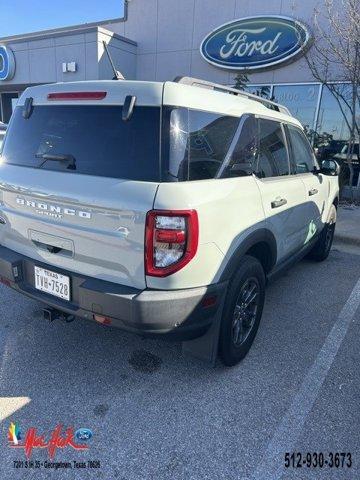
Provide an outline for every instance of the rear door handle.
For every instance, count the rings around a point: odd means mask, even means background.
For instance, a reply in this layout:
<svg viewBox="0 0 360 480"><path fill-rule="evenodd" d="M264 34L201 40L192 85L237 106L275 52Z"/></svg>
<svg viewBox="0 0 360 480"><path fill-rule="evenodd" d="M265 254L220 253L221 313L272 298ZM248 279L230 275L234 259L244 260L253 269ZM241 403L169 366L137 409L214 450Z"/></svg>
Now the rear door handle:
<svg viewBox="0 0 360 480"><path fill-rule="evenodd" d="M286 204L287 204L287 200L284 198L280 198L282 199L278 199L271 202L271 207L274 208L278 208Z"/></svg>
<svg viewBox="0 0 360 480"><path fill-rule="evenodd" d="M310 196L314 195L318 193L318 189L314 188L310 190L309 191L308 193L309 195Z"/></svg>

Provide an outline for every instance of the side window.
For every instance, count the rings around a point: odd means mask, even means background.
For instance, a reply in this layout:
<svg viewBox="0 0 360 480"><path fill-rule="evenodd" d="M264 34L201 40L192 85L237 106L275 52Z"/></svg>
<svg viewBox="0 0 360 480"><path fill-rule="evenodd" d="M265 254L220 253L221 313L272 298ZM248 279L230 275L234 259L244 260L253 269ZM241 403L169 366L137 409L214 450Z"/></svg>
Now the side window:
<svg viewBox="0 0 360 480"><path fill-rule="evenodd" d="M279 122L265 119L259 119L258 123L259 133L259 139L258 162L256 172L259 177L263 178L287 175L289 174L289 165L287 149L283 131Z"/></svg>
<svg viewBox="0 0 360 480"><path fill-rule="evenodd" d="M167 135L167 129L163 127L163 141L165 144L165 157L166 155L167 147L166 142L168 141L169 162L167 171L164 171L167 181L184 181L188 179L189 153L188 145L189 113L187 109L183 108L173 108L169 114L168 120L169 124L169 134Z"/></svg>
<svg viewBox="0 0 360 480"><path fill-rule="evenodd" d="M231 144L239 123L239 118L230 116L225 116L213 113L186 109L187 108L174 108L170 115L169 175L178 181L210 179L215 178L223 164Z"/></svg>
<svg viewBox="0 0 360 480"><path fill-rule="evenodd" d="M223 116L212 113L189 110L189 147L190 151L189 168L189 180L213 179L216 176L223 163L233 139L234 135L239 123L239 118L228 116Z"/></svg>
<svg viewBox="0 0 360 480"><path fill-rule="evenodd" d="M287 127L288 128L290 144L291 148L291 155L295 170L295 173L305 173L313 171L315 164L312 150L310 144L301 130L289 124Z"/></svg>
<svg viewBox="0 0 360 480"><path fill-rule="evenodd" d="M251 174L256 168L257 138L257 122L254 116L250 115L241 118L238 130L235 135L234 139L236 143L229 162L221 176L224 178L244 176Z"/></svg>

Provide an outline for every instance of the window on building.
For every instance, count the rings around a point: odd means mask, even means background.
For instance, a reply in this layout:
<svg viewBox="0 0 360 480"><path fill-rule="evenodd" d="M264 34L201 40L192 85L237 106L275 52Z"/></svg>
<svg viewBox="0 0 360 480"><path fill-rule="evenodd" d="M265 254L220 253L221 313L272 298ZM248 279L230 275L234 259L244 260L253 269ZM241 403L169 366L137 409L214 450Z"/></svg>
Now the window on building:
<svg viewBox="0 0 360 480"><path fill-rule="evenodd" d="M340 141L349 141L349 129L346 121L351 122L350 111L346 103L347 102L351 104L351 84L337 84L333 86L336 96L331 92L327 86L323 87L317 123L317 146L329 143L331 140ZM339 144L339 153L341 150L343 145Z"/></svg>
<svg viewBox="0 0 360 480"><path fill-rule="evenodd" d="M272 88L271 85L253 85L251 86L246 86L245 91L249 92L249 93L268 99L272 98L271 97L271 92Z"/></svg>
<svg viewBox="0 0 360 480"><path fill-rule="evenodd" d="M187 108L176 108L171 111L170 118L169 173L170 179L179 181L211 179L216 177L227 155L235 133L239 124L239 118L207 112L185 109Z"/></svg>
<svg viewBox="0 0 360 480"><path fill-rule="evenodd" d="M239 74L234 77L234 83L229 85L231 87L236 89L245 91L252 94L260 96L264 98L270 99L272 92L272 85L248 85L249 81L246 74Z"/></svg>
<svg viewBox="0 0 360 480"><path fill-rule="evenodd" d="M294 166L295 173L305 173L313 171L315 165L313 153L309 143L307 139L301 130L289 124L287 127L288 128L290 144L291 158L292 163Z"/></svg>
<svg viewBox="0 0 360 480"><path fill-rule="evenodd" d="M289 174L289 164L287 150L282 128L280 123L274 121L263 119L259 119L258 125L259 129L259 145L258 158L257 175L261 178L280 176Z"/></svg>
<svg viewBox="0 0 360 480"><path fill-rule="evenodd" d="M351 115L350 107L352 100L352 86L348 83L335 83L330 86L323 86L318 118L317 123L317 131L315 143L317 150L317 156L319 160L324 160L330 158L335 158L339 163L341 167L341 184L348 184L350 179L350 171L346 161L346 154L350 137ZM352 160L354 169L353 186L357 185L360 172L359 161L355 153ZM359 139L357 136L355 145L359 145ZM360 97L360 88L358 88L358 94Z"/></svg>
<svg viewBox="0 0 360 480"><path fill-rule="evenodd" d="M313 133L313 129L315 124L315 119L320 85L314 84L308 84L306 85L275 85L273 91L273 100L287 107L293 116L295 116L302 124L310 137Z"/></svg>
<svg viewBox="0 0 360 480"><path fill-rule="evenodd" d="M2 113L2 122L7 123L8 123L12 114L12 113L15 108L18 101L18 96L19 96L17 92L11 92L7 93L2 93L1 95Z"/></svg>

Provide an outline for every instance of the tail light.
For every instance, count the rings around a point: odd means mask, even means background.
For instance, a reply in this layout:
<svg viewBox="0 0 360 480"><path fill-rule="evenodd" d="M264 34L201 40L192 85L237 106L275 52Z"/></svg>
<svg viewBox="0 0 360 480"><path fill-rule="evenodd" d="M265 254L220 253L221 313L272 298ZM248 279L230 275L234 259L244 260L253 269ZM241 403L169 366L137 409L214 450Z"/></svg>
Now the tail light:
<svg viewBox="0 0 360 480"><path fill-rule="evenodd" d="M183 268L195 256L198 245L198 236L199 232L197 212L194 210L174 211L153 210L147 213L145 239L145 263L146 275L152 276L163 277L173 274Z"/></svg>

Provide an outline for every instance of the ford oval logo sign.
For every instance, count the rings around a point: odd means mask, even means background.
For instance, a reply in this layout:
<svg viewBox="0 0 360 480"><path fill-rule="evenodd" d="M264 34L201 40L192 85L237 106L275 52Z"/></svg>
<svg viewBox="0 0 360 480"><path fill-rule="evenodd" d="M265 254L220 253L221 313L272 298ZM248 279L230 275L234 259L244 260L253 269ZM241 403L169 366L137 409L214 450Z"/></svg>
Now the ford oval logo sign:
<svg viewBox="0 0 360 480"><path fill-rule="evenodd" d="M4 45L0 45L0 81L10 80L14 77L15 71L15 58L13 53L11 49Z"/></svg>
<svg viewBox="0 0 360 480"><path fill-rule="evenodd" d="M222 25L209 34L203 41L200 48L201 53L206 61L221 68L239 70L244 69L249 70L262 69L278 65L291 59L304 52L309 43L311 36L305 25L294 19L276 16L256 16L241 19Z"/></svg>
<svg viewBox="0 0 360 480"><path fill-rule="evenodd" d="M91 439L93 435L91 430L86 428L79 428L75 433L76 440L85 441L85 442Z"/></svg>

